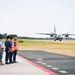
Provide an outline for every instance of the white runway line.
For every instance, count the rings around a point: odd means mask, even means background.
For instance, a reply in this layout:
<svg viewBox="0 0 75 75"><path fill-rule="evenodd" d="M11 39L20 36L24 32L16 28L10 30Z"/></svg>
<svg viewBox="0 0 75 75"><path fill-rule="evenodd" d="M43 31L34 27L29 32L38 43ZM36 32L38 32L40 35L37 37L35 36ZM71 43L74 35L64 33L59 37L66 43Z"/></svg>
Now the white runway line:
<svg viewBox="0 0 75 75"><path fill-rule="evenodd" d="M58 70L59 70L59 68L53 68L51 69Z"/></svg>
<svg viewBox="0 0 75 75"><path fill-rule="evenodd" d="M69 75L75 75L75 74L66 74Z"/></svg>
<svg viewBox="0 0 75 75"><path fill-rule="evenodd" d="M58 72L65 73L69 73L65 71L60 71Z"/></svg>
<svg viewBox="0 0 75 75"><path fill-rule="evenodd" d="M47 63L40 63L43 65L47 65Z"/></svg>
<svg viewBox="0 0 75 75"><path fill-rule="evenodd" d="M42 61L37 61L37 63L42 63Z"/></svg>
<svg viewBox="0 0 75 75"><path fill-rule="evenodd" d="M51 65L47 65L47 67L53 67Z"/></svg>
<svg viewBox="0 0 75 75"><path fill-rule="evenodd" d="M38 58L35 60L44 60L42 58Z"/></svg>

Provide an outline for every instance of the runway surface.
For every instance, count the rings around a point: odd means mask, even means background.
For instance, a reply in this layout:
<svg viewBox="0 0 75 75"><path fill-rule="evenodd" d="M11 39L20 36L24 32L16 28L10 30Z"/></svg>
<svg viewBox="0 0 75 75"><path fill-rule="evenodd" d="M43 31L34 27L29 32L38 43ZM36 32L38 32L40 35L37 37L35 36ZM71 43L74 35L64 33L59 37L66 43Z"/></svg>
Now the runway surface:
<svg viewBox="0 0 75 75"><path fill-rule="evenodd" d="M3 57L2 61L4 64L5 65L0 65L0 75L59 75L57 74L42 67L26 59L21 56L17 55L17 59L18 63L5 64L5 52L3 53ZM37 66L37 67L36 68L36 66Z"/></svg>
<svg viewBox="0 0 75 75"><path fill-rule="evenodd" d="M30 51L32 50L28 51L24 50L26 51L18 51L18 55L19 55L37 64L45 68L58 74L59 75L75 75L75 57L66 56L58 54L48 52L42 51L37 51L39 50L34 51Z"/></svg>

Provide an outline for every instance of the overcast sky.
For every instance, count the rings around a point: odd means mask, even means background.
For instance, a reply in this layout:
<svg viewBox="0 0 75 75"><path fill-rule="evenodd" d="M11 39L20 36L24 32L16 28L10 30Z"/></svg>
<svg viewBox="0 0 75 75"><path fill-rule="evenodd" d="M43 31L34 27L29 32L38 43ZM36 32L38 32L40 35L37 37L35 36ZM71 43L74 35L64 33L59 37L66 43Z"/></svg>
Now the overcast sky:
<svg viewBox="0 0 75 75"><path fill-rule="evenodd" d="M16 34L20 36L25 36L38 37L42 37L44 36L40 35L35 34L41 32L46 33L53 32L54 25L55 27L56 25L56 29L57 33L61 33L59 34L66 33L75 33L75 0L0 0L0 33L5 33L12 34L12 33ZM50 37L45 35L44 37L47 36L45 37Z"/></svg>

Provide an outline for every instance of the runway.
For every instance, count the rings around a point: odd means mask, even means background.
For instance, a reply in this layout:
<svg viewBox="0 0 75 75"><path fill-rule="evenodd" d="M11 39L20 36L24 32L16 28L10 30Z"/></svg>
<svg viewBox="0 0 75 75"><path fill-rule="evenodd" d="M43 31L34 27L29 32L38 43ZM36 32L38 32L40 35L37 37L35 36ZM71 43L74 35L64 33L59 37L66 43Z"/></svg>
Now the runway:
<svg viewBox="0 0 75 75"><path fill-rule="evenodd" d="M19 55L37 64L49 70L54 72L55 73L59 75L75 75L75 57L66 56L58 54L48 52L42 51L37 51L39 50L33 51L29 50L31 51L18 51L18 55Z"/></svg>
<svg viewBox="0 0 75 75"><path fill-rule="evenodd" d="M18 55L17 54L17 59L18 63L5 64L5 51L3 54L3 58L2 63L3 61L4 65L0 65L0 75L59 75L57 74L42 67L24 58Z"/></svg>

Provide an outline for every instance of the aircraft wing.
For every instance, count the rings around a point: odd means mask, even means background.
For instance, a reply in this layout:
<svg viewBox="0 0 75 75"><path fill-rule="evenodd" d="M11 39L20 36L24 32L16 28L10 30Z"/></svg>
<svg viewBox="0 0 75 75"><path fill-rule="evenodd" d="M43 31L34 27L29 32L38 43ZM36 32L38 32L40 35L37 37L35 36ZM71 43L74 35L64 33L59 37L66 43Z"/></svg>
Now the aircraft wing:
<svg viewBox="0 0 75 75"><path fill-rule="evenodd" d="M61 34L64 35L75 35L75 34Z"/></svg>
<svg viewBox="0 0 75 75"><path fill-rule="evenodd" d="M47 35L52 35L49 33L37 33L35 34Z"/></svg>
<svg viewBox="0 0 75 75"><path fill-rule="evenodd" d="M58 34L52 33L38 33L36 34L46 35L50 35L50 37L56 36Z"/></svg>
<svg viewBox="0 0 75 75"><path fill-rule="evenodd" d="M65 33L66 34L61 34L63 35L67 38L68 37L71 35L72 36L74 36L75 34L71 34Z"/></svg>

